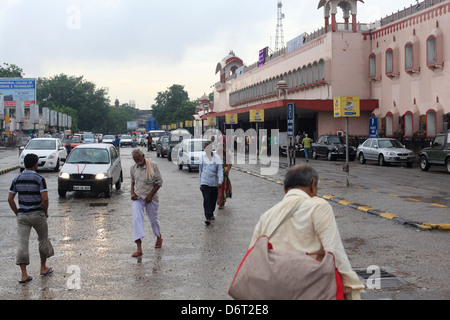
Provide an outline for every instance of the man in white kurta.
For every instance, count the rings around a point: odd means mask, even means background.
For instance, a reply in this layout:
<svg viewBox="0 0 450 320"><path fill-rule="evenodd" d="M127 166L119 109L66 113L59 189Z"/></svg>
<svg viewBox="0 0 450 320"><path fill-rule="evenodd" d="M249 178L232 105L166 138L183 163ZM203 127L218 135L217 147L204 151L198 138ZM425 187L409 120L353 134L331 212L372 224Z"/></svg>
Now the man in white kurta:
<svg viewBox="0 0 450 320"><path fill-rule="evenodd" d="M304 202L289 220L284 223L270 241L274 248L279 248L285 250L299 250L308 253L321 261L326 250L334 253L336 266L342 277L346 299L360 299L359 291L365 288L356 274L352 269L342 243L332 208L326 200L316 197L318 176L313 168L306 166L298 166L291 168L285 178L290 178L290 185L285 187L286 194L282 201L263 214L255 227L250 247L254 245L261 235L270 235L280 223L286 210L294 209L299 201ZM311 181L308 186L301 186L295 183L295 175L302 175Z"/></svg>

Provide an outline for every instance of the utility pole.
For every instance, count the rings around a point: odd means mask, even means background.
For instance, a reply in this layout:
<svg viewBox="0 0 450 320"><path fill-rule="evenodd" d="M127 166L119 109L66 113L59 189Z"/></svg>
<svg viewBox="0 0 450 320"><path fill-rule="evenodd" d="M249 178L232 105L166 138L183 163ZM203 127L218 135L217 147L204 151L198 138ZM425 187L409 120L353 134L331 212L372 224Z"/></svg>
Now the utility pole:
<svg viewBox="0 0 450 320"><path fill-rule="evenodd" d="M281 1L278 1L277 8L277 27L276 31L275 48L275 52L285 47L284 41L283 22L283 18L284 20L285 16L282 12L282 9L283 5Z"/></svg>

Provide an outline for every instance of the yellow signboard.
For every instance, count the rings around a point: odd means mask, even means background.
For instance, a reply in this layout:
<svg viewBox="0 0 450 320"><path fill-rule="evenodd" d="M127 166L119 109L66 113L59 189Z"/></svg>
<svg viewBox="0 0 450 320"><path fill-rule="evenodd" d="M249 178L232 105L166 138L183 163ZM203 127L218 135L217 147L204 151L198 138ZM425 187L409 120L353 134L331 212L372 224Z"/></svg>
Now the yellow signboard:
<svg viewBox="0 0 450 320"><path fill-rule="evenodd" d="M207 126L216 126L216 117L208 117L207 120Z"/></svg>
<svg viewBox="0 0 450 320"><path fill-rule="evenodd" d="M226 114L225 117L226 124L238 124L238 114Z"/></svg>
<svg viewBox="0 0 450 320"><path fill-rule="evenodd" d="M193 127L193 122L189 120L185 120L185 127L188 128Z"/></svg>
<svg viewBox="0 0 450 320"><path fill-rule="evenodd" d="M256 109L254 110L250 110L250 122L264 122L264 109Z"/></svg>
<svg viewBox="0 0 450 320"><path fill-rule="evenodd" d="M334 117L360 117L360 97L358 96L344 96L342 97L335 97L334 100Z"/></svg>

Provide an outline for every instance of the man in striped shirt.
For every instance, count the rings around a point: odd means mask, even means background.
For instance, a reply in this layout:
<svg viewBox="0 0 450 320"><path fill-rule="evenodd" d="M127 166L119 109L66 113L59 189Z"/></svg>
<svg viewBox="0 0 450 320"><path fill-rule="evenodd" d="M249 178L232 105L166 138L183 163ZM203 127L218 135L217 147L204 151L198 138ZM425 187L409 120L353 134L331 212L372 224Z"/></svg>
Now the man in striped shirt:
<svg viewBox="0 0 450 320"><path fill-rule="evenodd" d="M15 178L12 183L9 191L8 202L12 211L16 214L18 225L19 245L16 257L16 264L20 266L22 274L21 279L18 283L26 283L32 280L32 277L27 274L27 266L29 263L29 240L31 228L35 229L38 235L39 247L39 251L41 259L41 266L40 273L42 277L52 273L54 269L46 267L46 259L54 255L54 251L48 237L48 227L47 223L49 202L46 182L44 178L36 173L39 159L37 155L33 154L27 154L24 159L25 169L20 176ZM14 198L18 193L19 208L17 208Z"/></svg>

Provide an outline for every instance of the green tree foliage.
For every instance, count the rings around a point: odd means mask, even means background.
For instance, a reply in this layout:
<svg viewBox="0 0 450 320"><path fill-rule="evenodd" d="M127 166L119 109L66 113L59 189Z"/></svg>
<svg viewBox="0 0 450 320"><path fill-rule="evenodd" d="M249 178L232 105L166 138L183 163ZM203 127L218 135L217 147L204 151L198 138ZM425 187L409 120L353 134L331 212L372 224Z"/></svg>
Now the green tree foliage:
<svg viewBox="0 0 450 320"><path fill-rule="evenodd" d="M61 74L50 78L39 78L37 82L37 90L38 104L43 107L47 105L52 106L52 109L59 107L69 108L75 111L77 116L77 125L79 130L85 131L104 132L108 126L106 119L110 108L107 89L103 88L98 89L94 83L84 80L82 76L78 77Z"/></svg>
<svg viewBox="0 0 450 320"><path fill-rule="evenodd" d="M196 103L189 100L188 93L184 90L184 86L175 84L163 92L158 92L154 105L152 105L153 113L153 117L157 120L158 124L168 124L190 120L195 111Z"/></svg>
<svg viewBox="0 0 450 320"><path fill-rule="evenodd" d="M0 77L5 78L9 77L14 78L23 78L24 74L22 69L19 67L13 64L3 63L3 66L0 65Z"/></svg>
<svg viewBox="0 0 450 320"><path fill-rule="evenodd" d="M123 133L127 132L127 121L134 121L136 117L136 109L132 107L127 104L123 104L118 107L119 108L113 107L110 108L106 118L107 127L104 132L105 133L115 134L116 133Z"/></svg>

